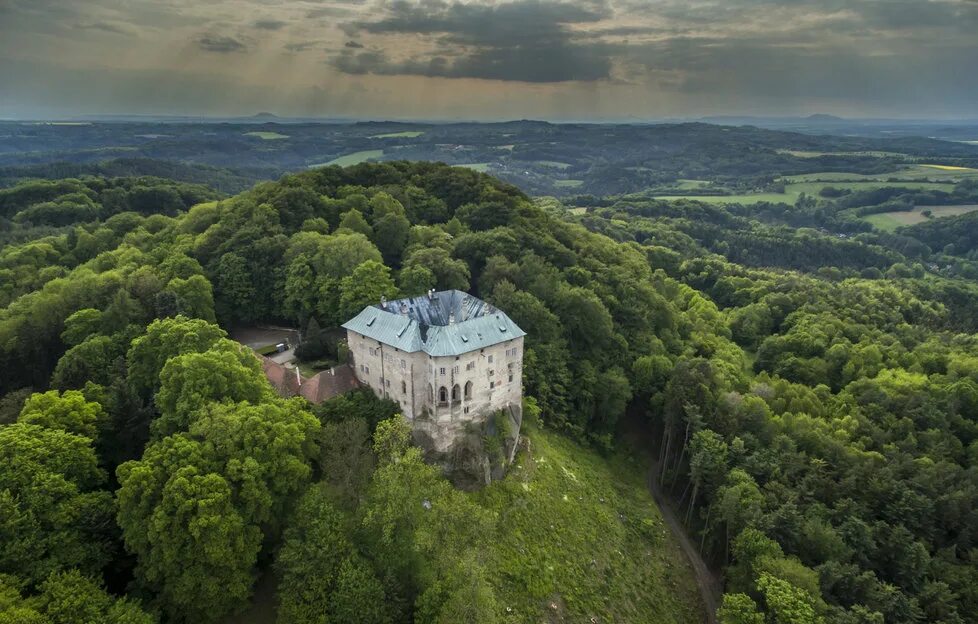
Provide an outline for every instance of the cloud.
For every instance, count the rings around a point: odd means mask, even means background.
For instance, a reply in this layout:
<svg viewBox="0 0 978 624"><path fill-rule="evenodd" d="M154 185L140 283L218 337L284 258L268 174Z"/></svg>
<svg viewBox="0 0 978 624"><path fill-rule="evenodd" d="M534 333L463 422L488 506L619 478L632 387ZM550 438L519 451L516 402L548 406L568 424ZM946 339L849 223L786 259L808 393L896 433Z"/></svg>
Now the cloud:
<svg viewBox="0 0 978 624"><path fill-rule="evenodd" d="M211 35L204 35L197 40L197 44L199 48L207 52L224 53L231 53L245 50L247 46L239 40L229 36Z"/></svg>
<svg viewBox="0 0 978 624"><path fill-rule="evenodd" d="M419 3L395 0L381 19L356 21L344 25L344 32L384 38L419 38L433 46L427 52L392 55L386 48L355 53L345 50L331 60L334 67L347 74L406 75L455 78L470 78L537 83L602 80L610 77L612 62L600 47L579 41L572 27L595 23L610 16L611 12L606 2L541 2L537 0L519 0L497 4L478 4L439 0L423 0Z"/></svg>
<svg viewBox="0 0 978 624"><path fill-rule="evenodd" d="M273 19L262 19L255 22L252 27L263 30L276 31L281 29L287 25L287 22Z"/></svg>
<svg viewBox="0 0 978 624"><path fill-rule="evenodd" d="M77 23L74 27L83 30L92 30L121 35L133 35L132 29L128 26L116 23L104 21L98 21L96 22L87 22Z"/></svg>
<svg viewBox="0 0 978 624"><path fill-rule="evenodd" d="M155 105L162 110L204 100L170 85L208 83L198 76L220 75L227 84L240 84L240 97L270 98L228 103L260 109L287 110L292 101L308 112L326 100L310 94L321 88L353 114L441 114L452 116L557 114L572 117L747 112L825 110L839 114L923 113L972 115L978 91L978 74L971 65L978 56L978 0L225 0L161 2L102 0L74 3L63 0L0 0L0 73L16 60L37 62L44 72L20 74L19 88L0 89L0 107L28 101L31 93L53 93L67 74L119 70L111 92L119 95L118 111L136 105L144 83L135 76L166 68ZM78 106L82 98L66 97L64 107ZM411 97L391 98L408 87ZM451 81L470 78L463 89ZM72 82L79 94L89 87Z"/></svg>
<svg viewBox="0 0 978 624"><path fill-rule="evenodd" d="M320 42L312 41L306 41L302 42L292 42L284 45L284 49L289 52L303 52L308 50L316 46Z"/></svg>
<svg viewBox="0 0 978 624"><path fill-rule="evenodd" d="M553 47L541 48L534 51L523 49L488 48L453 58L441 55L427 57L416 56L402 60L392 60L382 51L367 51L356 53L345 50L331 60L332 65L344 73L355 75L371 74L378 75L409 75L450 78L468 78L535 83L550 83L570 81L591 81L609 78L611 63L609 58L572 47L562 49Z"/></svg>

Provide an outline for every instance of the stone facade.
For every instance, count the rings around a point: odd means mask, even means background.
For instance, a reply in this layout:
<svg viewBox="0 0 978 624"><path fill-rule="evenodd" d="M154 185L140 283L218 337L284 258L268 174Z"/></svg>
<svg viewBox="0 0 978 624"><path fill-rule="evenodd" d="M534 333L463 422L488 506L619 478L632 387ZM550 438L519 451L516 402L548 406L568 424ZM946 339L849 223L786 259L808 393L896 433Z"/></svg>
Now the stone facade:
<svg viewBox="0 0 978 624"><path fill-rule="evenodd" d="M521 409L523 336L456 356L431 356L422 351L408 353L348 329L348 340L354 372L360 383L373 389L378 396L391 399L400 404L403 415L419 429L432 437L437 451L446 452L464 429L467 422L481 421L498 410Z"/></svg>
<svg viewBox="0 0 978 624"><path fill-rule="evenodd" d="M379 396L399 403L402 413L412 424L417 442L423 446L431 458L443 464L450 473L463 463L479 474L476 481L487 482L490 474L499 474L513 457L522 419L522 388L524 332L503 312L480 300L460 291L430 292L423 296L369 306L345 324L352 368L359 383L370 388ZM481 442L488 436L496 436L500 443L494 452L504 457L489 457Z"/></svg>

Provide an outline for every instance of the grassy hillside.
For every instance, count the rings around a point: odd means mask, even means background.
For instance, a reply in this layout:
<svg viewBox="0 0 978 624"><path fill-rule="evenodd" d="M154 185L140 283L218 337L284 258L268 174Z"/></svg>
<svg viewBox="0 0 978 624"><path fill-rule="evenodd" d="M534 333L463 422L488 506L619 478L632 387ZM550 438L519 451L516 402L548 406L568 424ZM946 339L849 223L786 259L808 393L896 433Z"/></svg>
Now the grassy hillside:
<svg viewBox="0 0 978 624"><path fill-rule="evenodd" d="M691 569L673 540L645 486L646 467L635 460L607 459L559 435L528 426L523 430L529 440L505 479L474 495L478 501L498 514L497 530L487 567L501 604L508 608L511 622L590 622L610 622L689 623L703 620L700 600Z"/></svg>

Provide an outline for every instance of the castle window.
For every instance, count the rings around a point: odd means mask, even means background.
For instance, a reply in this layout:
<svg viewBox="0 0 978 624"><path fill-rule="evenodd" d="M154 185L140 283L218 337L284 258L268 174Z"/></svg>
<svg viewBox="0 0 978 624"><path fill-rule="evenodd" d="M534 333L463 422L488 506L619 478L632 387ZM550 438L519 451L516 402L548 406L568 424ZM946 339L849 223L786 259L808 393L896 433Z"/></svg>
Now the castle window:
<svg viewBox="0 0 978 624"><path fill-rule="evenodd" d="M405 381L401 381L401 386L402 394L406 394L407 388L406 383Z"/></svg>
<svg viewBox="0 0 978 624"><path fill-rule="evenodd" d="M444 368L440 368L439 371L440 371L440 375L443 376L446 374L446 369Z"/></svg>
<svg viewBox="0 0 978 624"><path fill-rule="evenodd" d="M453 367L453 373L459 373L459 369L460 370L458 365L457 365Z"/></svg>
<svg viewBox="0 0 978 624"><path fill-rule="evenodd" d="M461 397L461 390L459 385L455 384L452 389L452 402L459 401Z"/></svg>
<svg viewBox="0 0 978 624"><path fill-rule="evenodd" d="M473 370L475 367L475 362L473 361L471 362L469 362L466 367L466 370Z"/></svg>
<svg viewBox="0 0 978 624"><path fill-rule="evenodd" d="M464 387L464 396L466 400L471 400L472 394L473 385L471 381L467 381Z"/></svg>
<svg viewBox="0 0 978 624"><path fill-rule="evenodd" d="M491 377L495 376L494 375L494 369L490 369L488 372L488 376Z"/></svg>
<svg viewBox="0 0 978 624"><path fill-rule="evenodd" d="M400 361L400 365L401 369L406 369L406 361L405 359L401 359Z"/></svg>
<svg viewBox="0 0 978 624"><path fill-rule="evenodd" d="M492 381L490 383L490 389L496 388L495 387L495 383L496 382Z"/></svg>
<svg viewBox="0 0 978 624"><path fill-rule="evenodd" d="M443 405L447 405L448 401L448 391L446 387L442 386L439 389L439 404Z"/></svg>
<svg viewBox="0 0 978 624"><path fill-rule="evenodd" d="M490 354L488 357L488 363L493 363L494 359L494 356Z"/></svg>

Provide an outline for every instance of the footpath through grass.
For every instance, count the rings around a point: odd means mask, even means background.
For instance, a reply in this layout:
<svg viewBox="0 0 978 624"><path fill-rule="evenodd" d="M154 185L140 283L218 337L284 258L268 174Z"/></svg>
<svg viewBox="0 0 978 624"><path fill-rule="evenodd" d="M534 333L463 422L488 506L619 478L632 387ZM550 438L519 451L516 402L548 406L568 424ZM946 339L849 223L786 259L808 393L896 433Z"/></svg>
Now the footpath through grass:
<svg viewBox="0 0 978 624"><path fill-rule="evenodd" d="M626 457L607 459L556 434L528 426L523 431L530 441L528 450L521 452L506 478L472 495L499 516L495 533L487 551L487 566L508 622L639 622L653 624L702 622L704 614L691 567L672 538L646 488L647 465Z"/></svg>

